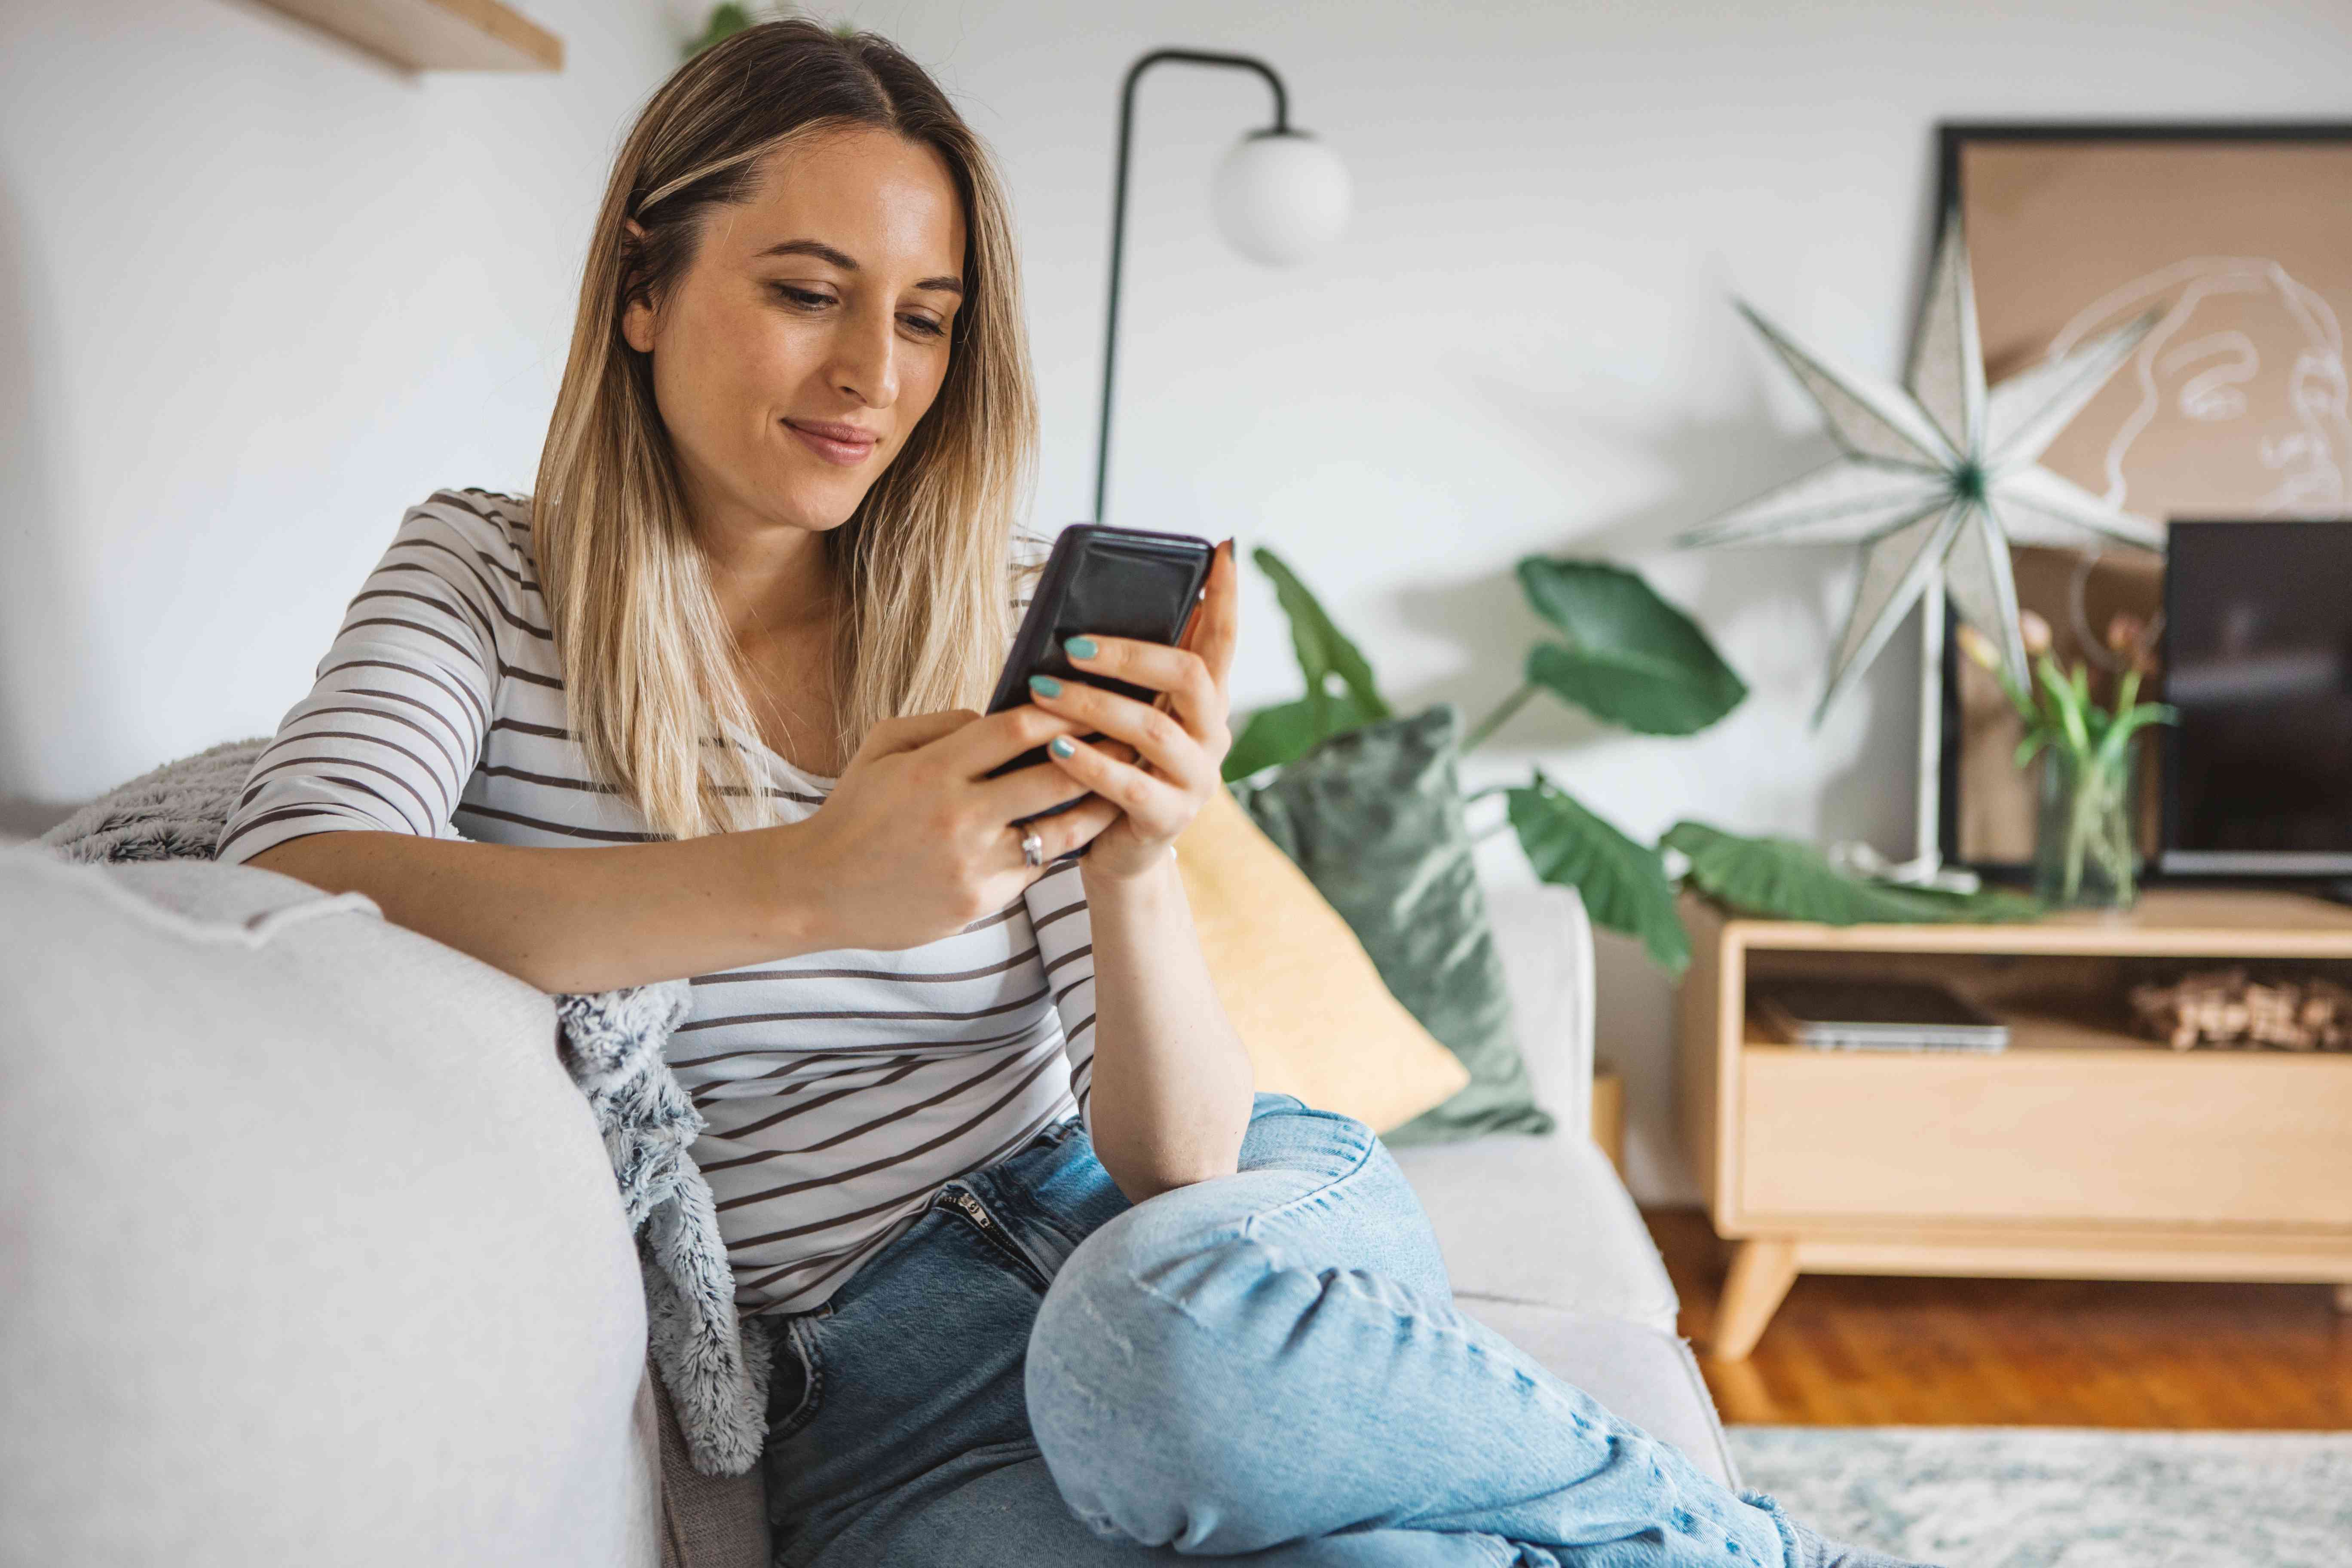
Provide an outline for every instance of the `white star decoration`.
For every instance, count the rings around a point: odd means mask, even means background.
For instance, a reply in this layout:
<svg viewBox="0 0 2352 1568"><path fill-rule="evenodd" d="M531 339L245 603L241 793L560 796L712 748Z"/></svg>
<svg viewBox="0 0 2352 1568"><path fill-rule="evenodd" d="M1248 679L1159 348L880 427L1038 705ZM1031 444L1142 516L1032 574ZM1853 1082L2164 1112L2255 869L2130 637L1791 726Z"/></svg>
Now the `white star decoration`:
<svg viewBox="0 0 2352 1568"><path fill-rule="evenodd" d="M1853 607L1831 657L1828 681L1813 722L1860 678L1941 568L1954 610L1992 641L2017 679L2028 679L2009 552L2011 542L2078 544L2095 534L2160 551L2162 526L2115 507L2038 464L2042 453L2151 331L2161 312L2151 313L1987 389L1968 258L1958 213L1948 217L1903 388L1801 347L1743 301L1738 306L1819 405L1844 455L1677 540L1684 547L1861 541L1862 568Z"/></svg>

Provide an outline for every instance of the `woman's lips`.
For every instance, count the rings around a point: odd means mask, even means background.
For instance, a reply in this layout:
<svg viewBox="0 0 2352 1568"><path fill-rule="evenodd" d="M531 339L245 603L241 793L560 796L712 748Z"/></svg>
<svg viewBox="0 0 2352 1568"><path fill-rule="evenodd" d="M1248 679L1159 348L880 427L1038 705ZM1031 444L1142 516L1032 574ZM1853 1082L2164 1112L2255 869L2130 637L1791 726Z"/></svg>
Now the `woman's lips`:
<svg viewBox="0 0 2352 1568"><path fill-rule="evenodd" d="M874 439L846 440L816 432L786 420L787 427L823 459L839 466L854 466L866 460L873 451L877 443Z"/></svg>

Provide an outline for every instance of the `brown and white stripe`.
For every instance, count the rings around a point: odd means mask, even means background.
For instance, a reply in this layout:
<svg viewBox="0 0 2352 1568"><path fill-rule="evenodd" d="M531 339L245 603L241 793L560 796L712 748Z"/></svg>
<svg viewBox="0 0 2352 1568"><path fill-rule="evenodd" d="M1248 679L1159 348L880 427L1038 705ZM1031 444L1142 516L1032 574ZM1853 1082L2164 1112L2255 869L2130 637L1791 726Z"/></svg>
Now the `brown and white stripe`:
<svg viewBox="0 0 2352 1568"><path fill-rule="evenodd" d="M943 1182L993 1161L1052 1122L1085 1113L1091 1069L1094 993L1088 915L1076 867L1063 867L1034 884L1022 901L942 941L902 952L833 951L693 977L694 1011L669 1044L670 1065L709 1123L691 1152L713 1187L743 1310L801 1310L816 1306L919 1214ZM321 831L367 829L543 847L641 841L653 837L633 806L594 782L565 724L562 687L531 560L528 502L472 489L438 491L406 514L390 548L354 599L307 696L289 711L256 765L221 839L220 859L239 862L278 842ZM762 762L781 820L802 819L821 805L835 781L800 772L752 736L736 736Z"/></svg>

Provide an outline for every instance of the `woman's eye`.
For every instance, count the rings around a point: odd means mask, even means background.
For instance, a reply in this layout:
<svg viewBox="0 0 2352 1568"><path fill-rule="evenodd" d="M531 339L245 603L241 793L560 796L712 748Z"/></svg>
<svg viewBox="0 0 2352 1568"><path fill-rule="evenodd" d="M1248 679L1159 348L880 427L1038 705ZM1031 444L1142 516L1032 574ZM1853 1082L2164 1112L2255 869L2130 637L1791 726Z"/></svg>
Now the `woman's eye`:
<svg viewBox="0 0 2352 1568"><path fill-rule="evenodd" d="M831 295L775 283L772 287L776 294L796 308L814 310L828 307L837 302ZM948 330L943 324L925 316L911 314L899 317L904 324L920 335L935 338L946 337Z"/></svg>

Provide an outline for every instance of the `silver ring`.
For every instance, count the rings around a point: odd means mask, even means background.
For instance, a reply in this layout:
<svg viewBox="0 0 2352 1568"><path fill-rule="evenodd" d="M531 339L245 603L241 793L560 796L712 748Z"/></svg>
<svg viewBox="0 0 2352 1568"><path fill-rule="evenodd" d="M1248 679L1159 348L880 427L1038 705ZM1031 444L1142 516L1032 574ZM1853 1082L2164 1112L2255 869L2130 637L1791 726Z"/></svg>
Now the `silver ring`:
<svg viewBox="0 0 2352 1568"><path fill-rule="evenodd" d="M1045 862L1045 846L1042 837L1034 830L1027 833L1021 840L1021 847L1024 863L1030 867L1041 867Z"/></svg>

